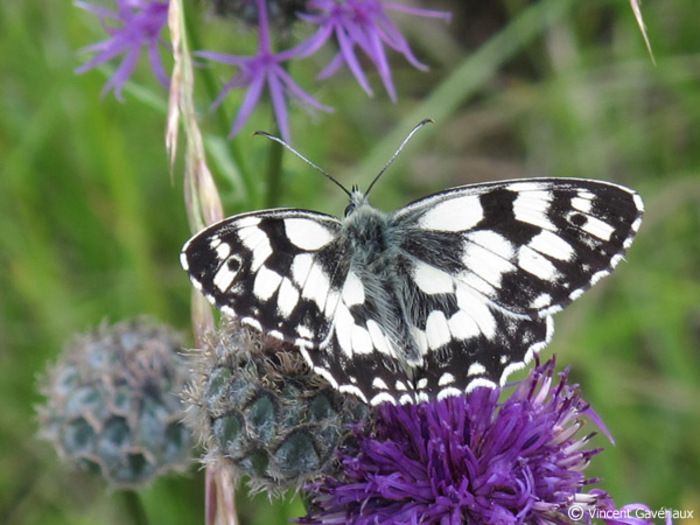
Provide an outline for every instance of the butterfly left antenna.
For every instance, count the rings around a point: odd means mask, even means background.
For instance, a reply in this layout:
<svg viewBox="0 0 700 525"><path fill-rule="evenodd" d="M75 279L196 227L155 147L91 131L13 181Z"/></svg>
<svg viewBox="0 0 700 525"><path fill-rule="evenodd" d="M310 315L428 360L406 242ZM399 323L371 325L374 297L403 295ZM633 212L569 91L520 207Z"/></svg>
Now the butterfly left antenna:
<svg viewBox="0 0 700 525"><path fill-rule="evenodd" d="M396 159L406 145L416 133L420 129L427 124L435 122L431 119L427 118L419 122L409 133L389 160L372 181L366 190L365 195L369 194L372 188L379 179L386 171Z"/></svg>
<svg viewBox="0 0 700 525"><path fill-rule="evenodd" d="M282 139L263 131L256 131L253 135L260 135L280 144L292 153L329 179L339 187L347 194L349 198L352 198L351 192L348 190L338 181L328 173L316 164L305 157Z"/></svg>

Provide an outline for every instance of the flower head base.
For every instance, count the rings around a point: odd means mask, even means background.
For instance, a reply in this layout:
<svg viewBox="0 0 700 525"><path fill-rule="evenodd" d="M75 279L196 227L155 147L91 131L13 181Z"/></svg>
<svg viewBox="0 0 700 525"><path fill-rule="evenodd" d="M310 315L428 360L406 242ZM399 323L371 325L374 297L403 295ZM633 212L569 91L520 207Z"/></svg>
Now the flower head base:
<svg viewBox="0 0 700 525"><path fill-rule="evenodd" d="M593 434L579 435L586 418L607 435L606 427L580 396L577 386L567 384L567 371L554 380L554 360L535 368L528 378L519 384L508 400L501 404L498 400L502 390L481 388L464 397L454 397L426 404L397 406L386 404L379 407L373 429L356 430L356 441L340 455L344 475L306 486L311 498L310 513L302 522L317 524L343 523L364 524L473 524L571 523L566 511L573 505L581 506L586 516L602 505L609 506L612 502L603 491L584 492L585 487L597 480L585 478L584 469L600 449L585 448Z"/></svg>
<svg viewBox="0 0 700 525"><path fill-rule="evenodd" d="M102 325L99 329L74 339L54 366L50 367L41 383L41 391L46 397L46 403L39 408L40 435L52 443L60 457L68 463L100 474L112 487L133 488L143 486L165 471L186 469L191 459L192 437L180 419L184 416L180 395L188 378L188 367L179 354L182 347L179 336L168 327L141 319L111 325Z"/></svg>
<svg viewBox="0 0 700 525"><path fill-rule="evenodd" d="M297 21L300 14L306 11L307 0L267 0L268 15L271 23L277 30L288 31L291 27L293 23ZM213 0L214 12L221 16L231 16L236 18L251 26L257 25L259 21L259 15L257 5L257 0Z"/></svg>
<svg viewBox="0 0 700 525"><path fill-rule="evenodd" d="M392 101L396 101L397 97L384 45L403 55L410 64L421 70L428 69L414 55L407 41L386 13L387 9L425 17L441 18L449 21L449 13L409 7L401 4L376 0L346 0L342 2L335 0L310 0L308 8L315 13L301 17L307 21L318 25L320 29L315 38L325 41L334 35L341 50L319 75L320 79L328 78L337 72L343 64L349 68L364 91L371 96L373 93L356 53L356 48L360 49L375 66Z"/></svg>
<svg viewBox="0 0 700 525"><path fill-rule="evenodd" d="M237 66L240 70L226 84L214 103L214 107L218 106L232 89L247 87L247 92L233 125L230 135L234 136L242 129L259 101L265 86L269 91L275 116L282 137L288 141L290 137L286 96L290 95L318 110L333 111L330 107L324 105L303 90L284 69L283 64L294 58L302 58L312 53L316 49L304 43L292 49L275 54L272 50L266 0L257 0L259 19L260 42L257 54L253 56L240 56L211 52L201 52L197 55L216 61Z"/></svg>
<svg viewBox="0 0 700 525"><path fill-rule="evenodd" d="M156 0L115 0L118 7L115 11L80 1L76 2L77 6L97 15L110 37L84 49L96 55L76 70L80 74L111 60L119 55L123 55L121 63L103 89L103 94L113 90L118 99L122 99L122 89L134 71L143 48L147 51L150 63L155 75L165 87L169 82L160 57L159 47L162 42L162 31L167 23L168 1Z"/></svg>

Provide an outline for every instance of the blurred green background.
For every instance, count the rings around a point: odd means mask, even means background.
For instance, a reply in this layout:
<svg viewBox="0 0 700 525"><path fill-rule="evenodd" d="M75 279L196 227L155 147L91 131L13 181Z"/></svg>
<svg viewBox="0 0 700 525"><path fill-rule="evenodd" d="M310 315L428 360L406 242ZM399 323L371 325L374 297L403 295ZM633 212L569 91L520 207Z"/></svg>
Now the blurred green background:
<svg viewBox="0 0 700 525"><path fill-rule="evenodd" d="M374 204L389 209L450 185L523 176L576 176L616 181L639 190L648 209L639 237L619 269L556 318L557 334L544 355L557 354L560 365L571 364L585 395L606 422L617 441L595 458L589 470L620 504L643 500L651 506L692 509L700 515L700 51L700 4L695 0L649 0L642 5L657 63L652 65L628 2L622 0L451 2L421 4L453 10L452 24L395 17L419 57L431 65L430 73L415 72L400 57L392 56L400 101L391 105L373 73L376 98L368 99L346 72L320 85L312 77L331 55L329 51L290 70L299 83L336 109L335 114L312 116L292 106L292 133L295 146L348 184L366 184L417 120L432 116L438 123L424 130L373 193ZM163 142L166 94L143 66L122 103L99 94L110 70L75 76L72 70L84 60L76 50L104 36L92 17L66 2L25 1L0 3L0 415L0 524L113 524L130 522L122 496L63 469L51 449L35 438L36 377L73 333L86 330L104 320L116 321L146 312L189 333L189 284L177 261L180 247L189 234L183 207L181 164L170 177ZM284 156L280 191L268 195L266 176L270 143L249 135L255 129L274 130L269 107L263 104L233 145L224 139L241 94L228 97L223 115L206 112L213 93L232 71L218 67L199 71L198 96L211 164L229 214L274 203L341 213L344 196L297 160ZM203 474L194 467L189 475L159 480L142 494L151 524L202 524ZM214 19L200 3L189 7L202 47L231 52L254 48L254 35L229 21ZM303 512L298 499L268 504L265 496L249 499L242 490L238 497L242 524L279 525Z"/></svg>

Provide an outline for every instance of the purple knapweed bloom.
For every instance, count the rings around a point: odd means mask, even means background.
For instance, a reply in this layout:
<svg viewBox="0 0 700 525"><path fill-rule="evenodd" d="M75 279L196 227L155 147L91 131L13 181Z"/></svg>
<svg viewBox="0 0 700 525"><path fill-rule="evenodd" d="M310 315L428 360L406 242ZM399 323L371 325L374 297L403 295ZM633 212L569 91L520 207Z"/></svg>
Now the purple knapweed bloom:
<svg viewBox="0 0 700 525"><path fill-rule="evenodd" d="M283 64L293 59L303 58L311 54L317 49L314 42L305 42L291 49L276 54L272 50L266 0L257 0L259 19L259 47L255 56L240 56L211 52L198 52L198 56L223 63L238 66L239 70L225 85L212 106L217 107L232 89L247 87L247 92L233 125L230 135L236 135L245 124L259 101L265 86L268 89L277 123L282 137L288 141L290 137L286 97L291 95L309 106L322 111L333 111L330 107L324 105L303 90L284 69Z"/></svg>
<svg viewBox="0 0 700 525"><path fill-rule="evenodd" d="M386 53L385 45L403 55L410 64L423 71L428 68L415 57L405 38L387 14L387 9L419 16L449 20L449 13L412 7L393 2L383 2L379 0L310 0L307 5L308 15L299 15L302 19L319 26L319 31L310 39L315 42L325 42L334 35L339 48L338 53L319 75L319 79L325 79L336 73L343 64L347 66L365 92L371 96L373 93L356 52L358 47L377 69L387 92L393 101L398 99Z"/></svg>
<svg viewBox="0 0 700 525"><path fill-rule="evenodd" d="M159 48L162 43L162 32L167 23L168 9L168 1L148 0L116 0L116 11L80 1L76 2L77 6L97 15L106 31L111 37L83 49L96 55L75 71L82 73L94 68L118 56L123 55L121 63L103 89L103 94L113 90L118 99L122 99L122 89L134 70L143 48L146 48L151 66L155 75L164 86L168 86L169 80L162 63Z"/></svg>
<svg viewBox="0 0 700 525"><path fill-rule="evenodd" d="M598 481L586 477L584 471L589 462L601 449L586 447L594 433L581 434L586 419L610 438L608 431L598 416L580 396L578 385L567 384L568 370L560 373L557 381L554 376L554 359L535 367L529 377L521 382L505 402L498 403L503 390L479 388L467 395L416 405L381 405L377 410L374 423L363 429L356 429L354 438L339 454L341 474L336 477L329 476L306 487L310 498L309 515L300 522L310 524L386 525L391 524L490 525L591 523L598 510L614 510L614 503L603 490L586 490L587 486ZM603 520L611 525L651 523L647 521Z"/></svg>

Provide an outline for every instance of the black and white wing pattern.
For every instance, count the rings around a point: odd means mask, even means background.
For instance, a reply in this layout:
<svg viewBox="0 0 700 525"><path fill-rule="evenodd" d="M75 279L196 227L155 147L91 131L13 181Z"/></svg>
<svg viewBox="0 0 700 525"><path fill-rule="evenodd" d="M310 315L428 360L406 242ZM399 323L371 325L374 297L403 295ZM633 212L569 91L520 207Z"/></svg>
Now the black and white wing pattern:
<svg viewBox="0 0 700 525"><path fill-rule="evenodd" d="M510 373L522 367L550 340L553 330L551 315L566 306L613 269L622 259L641 224L643 204L639 195L624 187L596 181L571 179L528 179L465 186L448 190L417 201L397 211L392 217L392 228L399 232L401 271L406 284L404 302L411 306L408 319L425 361L416 376L417 397L454 395L477 387L503 384Z"/></svg>
<svg viewBox="0 0 700 525"><path fill-rule="evenodd" d="M183 248L182 263L195 286L226 315L239 318L242 323L297 346L309 365L340 391L352 393L369 404L415 402L468 392L476 387L503 384L510 373L524 366L552 338L552 316L617 266L640 226L643 206L639 195L621 186L589 180L565 179L525 179L458 187L421 199L389 215L371 207L362 192L352 191L349 212L342 221L328 215L302 210L270 210L234 216L210 227L193 237Z"/></svg>
<svg viewBox="0 0 700 525"><path fill-rule="evenodd" d="M346 247L338 237L340 222L334 217L309 211L279 209L238 215L213 225L194 236L183 248L181 255L181 265L189 272L192 284L226 315L237 318L244 324L303 348L319 347L330 332L329 312L334 311L333 296L340 288L347 274Z"/></svg>
<svg viewBox="0 0 700 525"><path fill-rule="evenodd" d="M387 380L395 385L395 378L406 374L398 370L400 358L394 350L399 339L395 332L402 330L396 299L390 299L393 290L359 268L352 268L348 237L341 235L341 223L334 217L309 211L280 209L243 214L226 219L203 230L186 243L181 254L181 264L188 273L195 288L226 315L269 335L297 346L310 366L339 390L351 393L368 402L367 394ZM368 286L375 289L375 294L364 293Z"/></svg>

